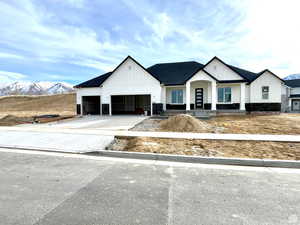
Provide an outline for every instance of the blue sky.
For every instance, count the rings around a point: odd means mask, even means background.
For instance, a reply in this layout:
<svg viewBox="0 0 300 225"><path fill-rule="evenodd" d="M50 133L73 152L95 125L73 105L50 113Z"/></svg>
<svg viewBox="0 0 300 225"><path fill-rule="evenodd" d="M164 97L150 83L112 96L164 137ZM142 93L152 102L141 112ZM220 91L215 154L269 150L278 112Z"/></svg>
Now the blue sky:
<svg viewBox="0 0 300 225"><path fill-rule="evenodd" d="M242 1L236 0L119 0L113 1L109 0L0 0L0 83L22 80L41 81L63 81L75 84L111 70L116 66L129 54L146 67L159 62L185 61L194 60L205 63L216 55L228 63L256 72L268 68L282 77L291 74L300 72L300 15L300 5L298 0L246 0Z"/></svg>

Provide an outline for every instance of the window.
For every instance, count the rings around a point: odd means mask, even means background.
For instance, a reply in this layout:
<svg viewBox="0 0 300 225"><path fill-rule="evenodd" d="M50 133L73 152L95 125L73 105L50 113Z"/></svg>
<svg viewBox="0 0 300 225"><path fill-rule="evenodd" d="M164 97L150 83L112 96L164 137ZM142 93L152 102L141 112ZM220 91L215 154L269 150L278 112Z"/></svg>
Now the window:
<svg viewBox="0 0 300 225"><path fill-rule="evenodd" d="M269 86L263 86L262 89L262 99L269 99Z"/></svg>
<svg viewBox="0 0 300 225"><path fill-rule="evenodd" d="M172 90L171 97L172 97L171 102L174 104L183 104L183 90L179 90L181 89L177 90Z"/></svg>
<svg viewBox="0 0 300 225"><path fill-rule="evenodd" d="M218 102L222 102L226 103L231 102L231 88L229 87L226 87L222 88L218 88Z"/></svg>

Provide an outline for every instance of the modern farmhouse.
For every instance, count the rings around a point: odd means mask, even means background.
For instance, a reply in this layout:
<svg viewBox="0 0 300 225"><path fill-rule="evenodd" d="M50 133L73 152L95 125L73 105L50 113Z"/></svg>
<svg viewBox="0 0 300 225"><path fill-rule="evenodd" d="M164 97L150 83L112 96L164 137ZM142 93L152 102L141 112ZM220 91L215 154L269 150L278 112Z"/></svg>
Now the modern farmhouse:
<svg viewBox="0 0 300 225"><path fill-rule="evenodd" d="M283 80L269 70L264 70L259 73L255 73L227 64L217 57L213 58L204 65L194 61L156 64L148 68L144 67L129 55L114 70L75 86L77 95L77 114L94 114L110 115L119 114L159 114L165 111L183 111L187 113L192 113L204 111L219 112L272 111L282 111L282 95L285 95L286 87Z"/></svg>

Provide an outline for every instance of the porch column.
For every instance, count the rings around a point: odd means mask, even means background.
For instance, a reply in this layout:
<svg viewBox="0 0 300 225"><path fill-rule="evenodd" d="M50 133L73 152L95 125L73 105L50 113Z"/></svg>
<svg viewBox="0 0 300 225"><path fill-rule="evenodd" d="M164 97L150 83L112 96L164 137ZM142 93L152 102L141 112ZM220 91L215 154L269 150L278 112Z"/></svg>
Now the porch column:
<svg viewBox="0 0 300 225"><path fill-rule="evenodd" d="M212 81L211 84L211 110L216 110L217 96L217 94L216 81Z"/></svg>
<svg viewBox="0 0 300 225"><path fill-rule="evenodd" d="M190 110L190 82L187 82L186 85L186 110Z"/></svg>
<svg viewBox="0 0 300 225"><path fill-rule="evenodd" d="M245 108L245 94L246 90L245 83L241 83L240 86L240 110L243 110L244 112Z"/></svg>
<svg viewBox="0 0 300 225"><path fill-rule="evenodd" d="M161 88L161 102L163 105L163 110L166 111L166 105L167 99L166 88L167 87L163 86Z"/></svg>

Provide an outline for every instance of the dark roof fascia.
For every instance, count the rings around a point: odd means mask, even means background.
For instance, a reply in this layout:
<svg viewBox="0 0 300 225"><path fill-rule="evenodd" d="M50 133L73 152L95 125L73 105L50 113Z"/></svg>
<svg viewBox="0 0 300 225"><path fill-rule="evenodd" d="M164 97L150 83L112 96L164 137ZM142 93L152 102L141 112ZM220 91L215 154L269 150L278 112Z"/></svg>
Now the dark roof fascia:
<svg viewBox="0 0 300 225"><path fill-rule="evenodd" d="M124 61L115 69L112 73L119 67L121 67L119 66L123 63L129 58L132 60L138 65L145 71L154 78L161 84L162 82L158 79L150 72L143 66L137 61L132 57L129 55L128 55Z"/></svg>
<svg viewBox="0 0 300 225"><path fill-rule="evenodd" d="M116 68L112 71L110 75L105 78L100 84L99 86L100 88L100 85L104 83L117 69L121 67L121 65L122 65L129 59L133 60L137 65L138 65L145 71L154 78L160 83L162 82L159 80L152 74L148 71L147 71L145 67L143 66L132 57L129 54ZM81 84L75 86L73 87L79 88L81 87L77 87ZM90 87L86 87L84 88L88 88ZM104 73L103 75L105 75Z"/></svg>
<svg viewBox="0 0 300 225"><path fill-rule="evenodd" d="M189 80L196 74L201 71L202 71L212 78L218 82L218 79L211 75L211 74L204 70L204 67L201 68L196 71L187 79L186 79L184 84Z"/></svg>
<svg viewBox="0 0 300 225"><path fill-rule="evenodd" d="M269 72L270 73L277 78L282 82L285 83L283 79L282 79L278 76L274 74L274 73L267 69L266 69L262 71L257 74L258 75L255 79L248 83L250 84L260 77L260 76L266 72Z"/></svg>
<svg viewBox="0 0 300 225"><path fill-rule="evenodd" d="M204 65L203 69L214 60L215 60L215 59L219 61L226 66L233 72L242 78L247 81L250 81L242 75L233 70L231 67L222 60L216 56L215 56Z"/></svg>
<svg viewBox="0 0 300 225"><path fill-rule="evenodd" d="M300 94L292 94L288 97L292 98L296 98L300 97Z"/></svg>
<svg viewBox="0 0 300 225"><path fill-rule="evenodd" d="M222 80L218 81L218 83L245 83L248 81L242 80Z"/></svg>
<svg viewBox="0 0 300 225"><path fill-rule="evenodd" d="M86 81L74 86L74 88L91 88L100 87L105 80L109 77L110 77L112 72L108 72L99 76ZM81 84L82 86L82 84L94 79L98 78L99 77L107 75L108 73L109 75L98 85L100 86L94 86L84 87L80 87Z"/></svg>
<svg viewBox="0 0 300 225"><path fill-rule="evenodd" d="M184 83L180 84L164 84L164 86L184 86L186 84Z"/></svg>
<svg viewBox="0 0 300 225"><path fill-rule="evenodd" d="M162 82L159 80L152 74L148 71L147 71L145 67L143 66L137 61L132 57L129 55L112 71L110 76L109 77L122 65L129 59L133 60L136 64L140 66L140 67L154 78L160 83ZM106 77L105 81L107 79Z"/></svg>

